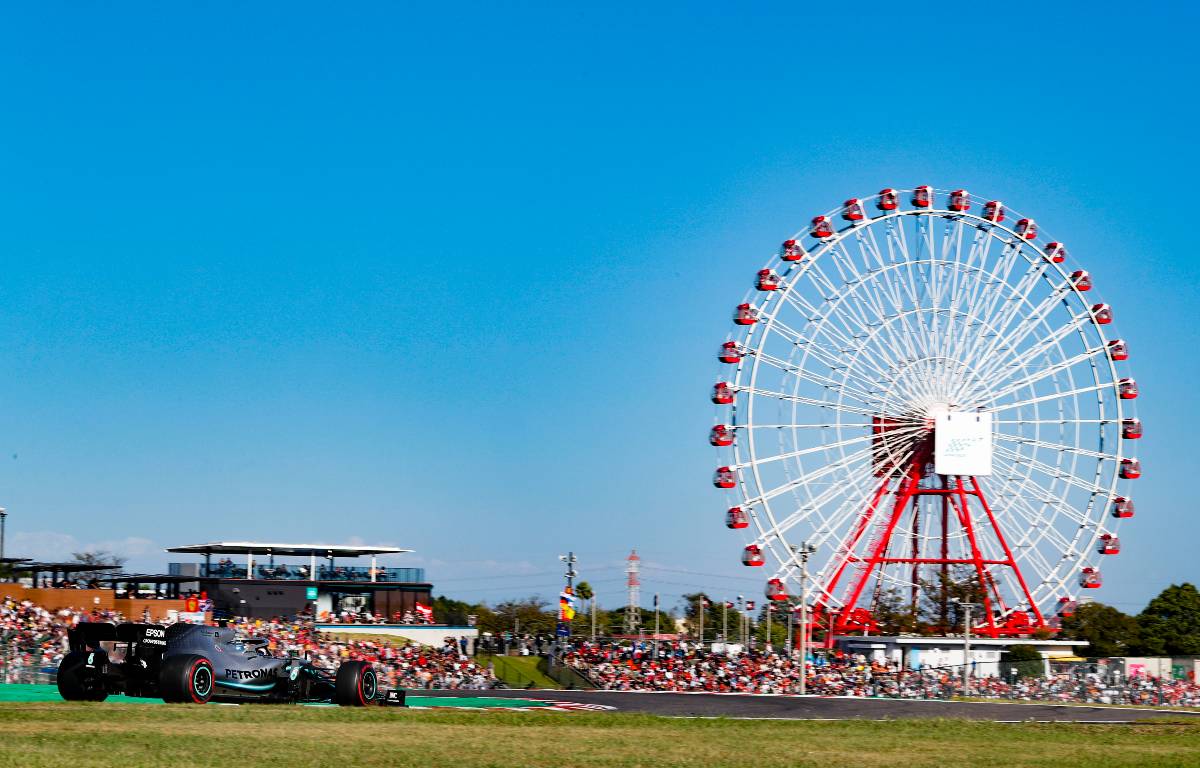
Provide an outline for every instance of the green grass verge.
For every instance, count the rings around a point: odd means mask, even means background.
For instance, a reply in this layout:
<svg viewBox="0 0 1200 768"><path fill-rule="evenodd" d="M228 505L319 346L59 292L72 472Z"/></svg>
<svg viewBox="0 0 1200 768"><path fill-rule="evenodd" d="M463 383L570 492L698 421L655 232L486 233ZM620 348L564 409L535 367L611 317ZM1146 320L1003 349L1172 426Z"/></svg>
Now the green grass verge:
<svg viewBox="0 0 1200 768"><path fill-rule="evenodd" d="M660 718L648 715L478 712L424 712L380 708L358 709L252 705L239 707L168 705L154 707L102 703L0 704L0 765L27 768L161 768L167 766L230 768L335 766L471 768L477 766L545 768L631 766L754 766L758 768L853 765L857 768L893 768L897 766L1003 766L1059 768L1200 765L1200 724L1159 723L1136 725L1012 724L943 720L876 722L806 722Z"/></svg>
<svg viewBox="0 0 1200 768"><path fill-rule="evenodd" d="M495 656L480 654L475 661L483 666L492 663L497 676L510 688L539 688L556 689L562 687L553 679L547 676L538 670L539 656Z"/></svg>

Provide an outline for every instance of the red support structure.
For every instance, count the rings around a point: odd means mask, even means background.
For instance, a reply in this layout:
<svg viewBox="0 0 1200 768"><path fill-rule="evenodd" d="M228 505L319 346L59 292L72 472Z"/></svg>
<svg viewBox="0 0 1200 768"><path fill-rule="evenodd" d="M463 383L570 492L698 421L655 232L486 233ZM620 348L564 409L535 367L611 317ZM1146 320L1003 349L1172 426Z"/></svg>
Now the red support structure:
<svg viewBox="0 0 1200 768"><path fill-rule="evenodd" d="M876 579L876 594L884 566L906 564L914 575L924 568L938 568L946 585L952 566L970 566L982 590L983 615L972 631L986 637L1024 635L1048 625L1036 605L976 476L940 476L925 472L932 459L931 444L920 445L902 474L889 473L874 494L841 549L836 568L819 591L813 613L825 618L834 633L862 632L874 626L870 605L860 605L872 580ZM916 534L922 513L941 516L939 556L921 552ZM904 553L905 546L890 547L899 523L911 503L913 519L911 552L907 556L893 555L888 552ZM996 577L1004 569L1010 569L1020 589L1009 596L1029 606L1027 610L1009 610ZM848 564L857 564L854 575L845 588L845 599L837 600L835 595ZM965 551L950 555L950 539L954 526L964 536ZM895 500L886 516L879 515L882 500L895 482ZM983 539L994 542L1003 553L1003 557L985 557ZM874 524L877 532L861 554L856 554L866 532ZM940 499L940 503L921 507L917 500L926 496ZM924 530L933 530L927 521ZM947 597L943 586L943 603Z"/></svg>

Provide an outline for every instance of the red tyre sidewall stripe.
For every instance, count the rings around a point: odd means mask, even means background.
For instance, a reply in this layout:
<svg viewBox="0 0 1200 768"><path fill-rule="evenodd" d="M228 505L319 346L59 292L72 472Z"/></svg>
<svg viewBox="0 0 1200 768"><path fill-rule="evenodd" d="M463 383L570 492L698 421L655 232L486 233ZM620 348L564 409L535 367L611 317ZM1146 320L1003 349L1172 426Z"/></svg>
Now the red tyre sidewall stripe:
<svg viewBox="0 0 1200 768"><path fill-rule="evenodd" d="M365 669L360 669L360 673L358 677L357 684L358 696L362 706L367 706L369 702L367 700L363 688L363 682L370 668Z"/></svg>
<svg viewBox="0 0 1200 768"><path fill-rule="evenodd" d="M208 666L207 662L203 660L196 660L190 668L188 681L189 687L189 693L195 703L202 704L207 703L207 700L198 698L195 690L194 681L194 677L197 667L202 666ZM210 691L211 689L211 669L210 671Z"/></svg>

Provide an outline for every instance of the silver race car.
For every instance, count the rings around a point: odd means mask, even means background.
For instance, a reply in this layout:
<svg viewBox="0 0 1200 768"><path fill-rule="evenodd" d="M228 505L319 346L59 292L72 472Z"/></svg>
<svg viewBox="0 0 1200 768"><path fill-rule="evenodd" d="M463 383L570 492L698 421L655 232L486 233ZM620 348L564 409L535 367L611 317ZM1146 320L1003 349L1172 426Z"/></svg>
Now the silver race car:
<svg viewBox="0 0 1200 768"><path fill-rule="evenodd" d="M404 691L379 692L377 674L368 662L350 661L341 664L334 675L298 657L274 657L267 652L267 639L242 636L231 628L184 624L165 626L146 624L81 623L69 632L70 651L60 662L57 678L58 690L65 700L101 701L111 694L161 698L166 702L205 703L211 700L231 702L331 702L345 706L366 706L374 703L404 706Z"/></svg>

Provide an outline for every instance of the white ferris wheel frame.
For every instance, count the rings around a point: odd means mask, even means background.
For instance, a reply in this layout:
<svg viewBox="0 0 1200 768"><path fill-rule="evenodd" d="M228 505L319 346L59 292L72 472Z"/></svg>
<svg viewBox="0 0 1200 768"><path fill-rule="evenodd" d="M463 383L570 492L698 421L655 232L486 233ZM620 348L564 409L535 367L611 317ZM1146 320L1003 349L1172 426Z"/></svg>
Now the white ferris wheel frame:
<svg viewBox="0 0 1200 768"><path fill-rule="evenodd" d="M799 541L818 547L816 568L800 599L840 605L841 596L821 590L831 574L854 559L847 532L876 487L877 479L862 471L872 447L871 419L948 397L991 411L995 420L994 451L999 470L987 483L1020 558L1036 605L1048 615L1053 603L1077 594L1080 570L1098 565L1101 536L1117 534L1121 521L1108 515L1114 499L1127 497L1119 469L1128 457L1120 426L1135 415L1132 401L1120 397L1121 373L1109 352L1110 338L1090 307L1099 302L1094 288L1086 298L1064 265L1050 258L1042 244L1020 235L1009 223L1023 218L1007 207L1004 221L936 205L951 193L935 189L927 209L904 206L870 215L871 196L859 199L864 219L836 225L831 236L814 240L799 232L794 241L813 244L798 261L784 261L777 253L765 266L781 279L777 291L750 291L745 301L759 308L758 321L731 337L742 356L726 379L735 395L733 404L717 409L735 437L724 463L737 474L733 501L753 522L753 541L778 564L772 576L791 586L798 584ZM794 436L804 429L838 438L799 447ZM771 464L800 473L781 483L763 476ZM1096 411L1092 420L1062 410L1081 399ZM1042 440L1042 426L1075 435L1075 442ZM788 359L772 353L772 337L793 343ZM1043 419L1040 405L1058 400L1059 419ZM764 435L775 431L780 452L764 450ZM767 402L786 418L758 420ZM1071 310L1068 319L1052 327L1048 319L1060 308ZM895 429L900 436L923 429L916 419ZM1098 441L1084 445L1084 424L1093 424ZM884 381L906 387L881 395L875 388ZM802 383L823 388L823 397L800 393ZM768 389L772 377L786 384L791 376L793 389ZM822 463L810 471L796 464L809 457ZM829 419L800 422L798 417L828 413ZM1053 383L1058 389L1038 394L1038 382ZM885 359L880 350L894 347L902 356ZM1039 368L1035 362L1055 355L1057 363ZM1031 431L1031 436L1004 431L1004 425ZM1044 452L1059 453L1058 462L1047 463ZM826 214L832 225L843 209ZM972 327L987 328L992 336L980 335ZM1086 505L1070 497L1086 493ZM1029 607L1013 603L1004 612ZM896 190L905 202L910 190ZM1036 418L1021 418L1031 407ZM970 196L973 208L984 201Z"/></svg>

